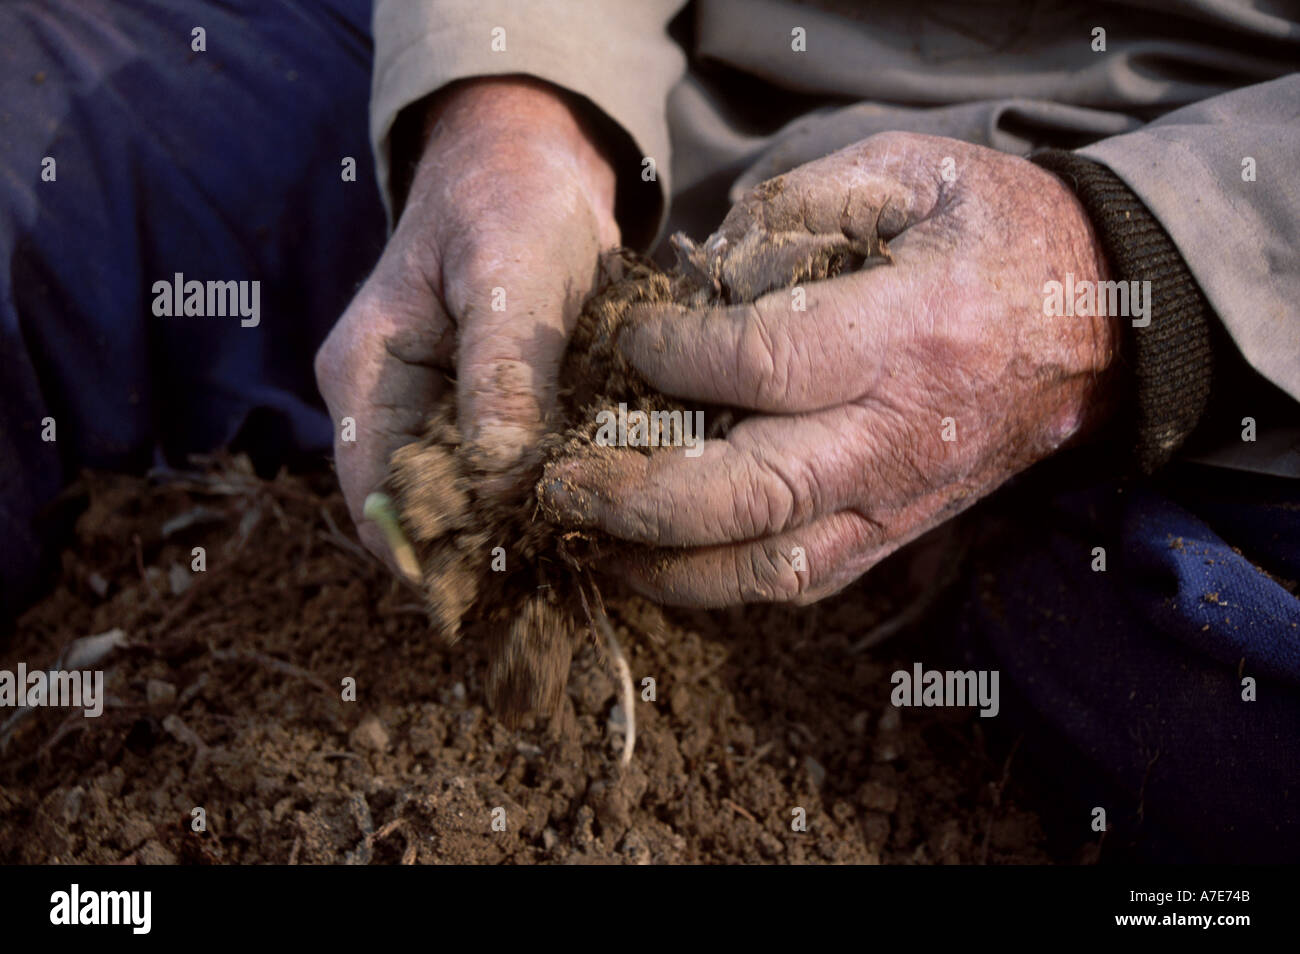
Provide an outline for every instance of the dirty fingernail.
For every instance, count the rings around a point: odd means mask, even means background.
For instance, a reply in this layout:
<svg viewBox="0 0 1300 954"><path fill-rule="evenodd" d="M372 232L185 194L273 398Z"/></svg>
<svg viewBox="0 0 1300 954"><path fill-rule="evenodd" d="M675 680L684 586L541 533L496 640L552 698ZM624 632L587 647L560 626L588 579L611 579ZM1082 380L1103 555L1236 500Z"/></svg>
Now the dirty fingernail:
<svg viewBox="0 0 1300 954"><path fill-rule="evenodd" d="M548 468L545 476L539 481L537 489L539 499L548 517L557 523L567 526L582 527L593 523L590 511L594 500L592 495L576 483L569 474L561 472L562 468Z"/></svg>
<svg viewBox="0 0 1300 954"><path fill-rule="evenodd" d="M535 436L529 428L513 423L492 421L482 424L475 430L472 440L472 447L482 466L488 469L504 469L515 463L533 442Z"/></svg>

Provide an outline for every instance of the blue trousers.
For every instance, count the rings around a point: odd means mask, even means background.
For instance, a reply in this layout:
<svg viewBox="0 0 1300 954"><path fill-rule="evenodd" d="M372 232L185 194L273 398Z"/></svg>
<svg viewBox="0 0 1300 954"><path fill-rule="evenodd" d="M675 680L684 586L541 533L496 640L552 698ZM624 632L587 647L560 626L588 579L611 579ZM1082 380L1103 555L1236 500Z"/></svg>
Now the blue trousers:
<svg viewBox="0 0 1300 954"><path fill-rule="evenodd" d="M1300 635L1300 501L1295 480L1177 463L1153 481L1098 478L1068 459L1052 462L976 515L985 537L954 622L955 642L970 661L999 670L1004 694L1001 722L1023 736L1031 762L1051 774L1073 833L1103 841L1090 830L1094 808L1104 808L1111 857L1172 861L1300 861ZM1098 546L1105 551L1105 570L1095 569Z"/></svg>
<svg viewBox="0 0 1300 954"><path fill-rule="evenodd" d="M0 610L10 616L29 596L58 540L48 505L81 468L134 469L239 442L266 460L327 453L332 432L312 380L312 354L382 249L384 223L368 147L369 3L361 0L12 0L0 6ZM1121 485L1103 478L1077 483L1060 467L1056 478L1000 497L983 510L993 554L952 624L963 653L1001 671L1004 721L1027 733L1039 765L1063 780L1082 830L1092 822L1091 807L1106 808L1108 825L1164 857L1300 860L1300 600L1300 515L1294 483L1174 467L1161 480ZM178 273L193 281L261 281L260 322L251 328L230 317L158 317L152 287ZM1094 546L1107 550L1107 570L1091 570ZM1242 699L1246 677L1256 680L1254 702ZM194 28L203 27L206 51L194 51ZM355 161L355 182L341 175L348 157Z"/></svg>
<svg viewBox="0 0 1300 954"><path fill-rule="evenodd" d="M0 451L0 611L10 614L30 596L58 535L48 503L83 467L142 470L161 458L171 462L239 440L271 461L274 452L324 454L333 434L311 374L314 351L378 256L386 231L368 144L367 116L371 55L369 2L363 0L12 0L0 5ZM228 317L157 317L153 310L155 281L171 281L177 272L188 281L260 281L260 322L255 328ZM355 159L355 181L343 181L344 159ZM194 29L202 27L205 52L196 52Z"/></svg>

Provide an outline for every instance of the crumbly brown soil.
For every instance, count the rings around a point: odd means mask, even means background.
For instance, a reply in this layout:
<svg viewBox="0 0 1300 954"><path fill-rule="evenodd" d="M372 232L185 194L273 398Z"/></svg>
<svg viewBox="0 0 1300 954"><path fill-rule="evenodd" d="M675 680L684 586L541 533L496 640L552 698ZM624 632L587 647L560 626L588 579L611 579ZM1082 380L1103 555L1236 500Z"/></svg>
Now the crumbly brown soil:
<svg viewBox="0 0 1300 954"><path fill-rule="evenodd" d="M526 713L557 714L562 705L571 658L594 628L593 608L601 602L587 567L599 563L601 548L618 545L589 533L566 532L540 500L536 488L545 464L561 456L586 458L587 466L598 466L612 454L638 452L596 443L600 412L704 412L707 438L721 438L738 416L732 410L684 404L654 390L621 355L620 335L638 319L638 306L674 304L695 309L750 302L769 292L889 262L888 250L879 237L814 233L806 229L775 229L744 205L702 246L674 235L678 263L668 272L621 254L606 259L604 286L583 305L561 372L559 401L536 454L525 457L509 480L514 490L501 492L499 477L489 493L478 493L489 475L480 464L481 448L460 441L453 394L434 410L423 439L395 452L389 481L405 531L416 550L434 626L453 643L466 631L484 641L490 662L487 691L495 712L512 723ZM780 192L781 178L765 185Z"/></svg>
<svg viewBox="0 0 1300 954"><path fill-rule="evenodd" d="M852 645L896 606L889 566L839 597L800 611L760 607L722 613L663 613L636 599L608 606L638 683L654 678L656 701L637 703L638 746L629 771L616 767L621 719L606 666L580 649L563 696L570 731L557 735L538 725L509 730L484 707L485 648L476 640L449 649L431 631L418 596L360 553L329 473L259 481L243 467L227 465L214 473L158 485L127 477L90 476L78 491L89 500L54 592L27 613L0 649L0 669L51 664L72 639L121 627L131 644L102 661L111 702L101 718L43 708L18 722L0 758L0 862L324 862L1037 862L1050 860L1039 816L1028 805L1023 762L989 738L972 710L896 710L889 705L889 672L930 656L907 641L855 653ZM194 546L206 547L207 572L189 572ZM207 832L190 830L195 806L206 809ZM794 808L806 810L807 832L791 831ZM356 679L356 702L340 699L344 678ZM493 809L504 808L505 831L493 831Z"/></svg>

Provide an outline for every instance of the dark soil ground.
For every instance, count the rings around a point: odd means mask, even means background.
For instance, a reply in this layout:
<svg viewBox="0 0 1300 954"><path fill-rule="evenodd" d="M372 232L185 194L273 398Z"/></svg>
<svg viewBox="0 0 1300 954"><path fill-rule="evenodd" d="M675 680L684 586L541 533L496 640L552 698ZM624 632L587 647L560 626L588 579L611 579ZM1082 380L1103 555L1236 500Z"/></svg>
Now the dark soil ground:
<svg viewBox="0 0 1300 954"><path fill-rule="evenodd" d="M78 710L40 709L10 725L0 760L0 861L11 863L381 863L686 862L1031 863L1087 859L1081 845L1049 844L1041 819L1046 809L1010 739L988 739L974 709L894 709L889 703L889 673L912 664L927 626L866 651L854 644L898 607L888 566L839 597L800 611L760 606L722 614L663 611L635 599L610 605L610 618L630 659L635 684L654 678L655 700L637 702L638 737L632 766L621 774L617 762L623 723L608 668L589 645L576 658L567 691L566 734L541 723L510 731L483 708L484 649L469 638L449 649L431 632L420 598L360 551L329 473L261 480L237 460L210 471L157 480L91 475L76 490L88 503L54 591L24 616L0 653L0 669L51 665L73 639L121 628L128 643L103 660L109 702L101 718L88 720ZM194 546L206 547L207 572L189 570ZM193 808L206 811L206 832L192 831ZM356 702L341 698L346 677L356 680ZM806 812L807 831L791 830L796 808Z"/></svg>

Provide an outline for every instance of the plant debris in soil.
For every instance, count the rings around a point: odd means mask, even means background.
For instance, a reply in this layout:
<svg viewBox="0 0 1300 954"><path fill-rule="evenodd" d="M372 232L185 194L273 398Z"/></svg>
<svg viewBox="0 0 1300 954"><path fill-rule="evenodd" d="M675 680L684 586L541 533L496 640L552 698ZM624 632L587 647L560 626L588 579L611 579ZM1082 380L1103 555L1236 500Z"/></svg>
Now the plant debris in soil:
<svg viewBox="0 0 1300 954"><path fill-rule="evenodd" d="M605 260L606 282L583 306L561 371L559 403L537 455L527 455L507 481L494 481L490 493L478 493L489 475L481 463L484 449L461 442L452 394L433 413L423 439L398 450L393 457L390 482L401 524L415 551L434 626L453 643L465 625L484 642L490 663L486 691L496 713L512 724L529 711L551 716L560 712L572 657L585 633L598 631L600 594L587 568L598 562L602 539L594 533L567 532L539 501L536 487L549 460L578 457L597 467L612 454L650 451L610 447L597 440L602 413L644 414L647 421L661 422L702 412L708 438L723 437L739 416L732 410L686 404L655 391L623 357L618 343L622 332L636 321L639 306L672 304L695 309L751 302L769 292L889 262L889 251L877 235L818 234L803 228L772 229L755 208L742 204L702 246L674 235L677 265L668 273L621 252ZM622 661L619 641L605 640L616 662ZM651 447L682 435L649 435ZM764 186L779 193L781 178Z"/></svg>
<svg viewBox="0 0 1300 954"><path fill-rule="evenodd" d="M863 636L895 609L886 567L839 596L802 610L756 607L718 613L668 612L632 597L608 602L608 617L625 644L637 689L638 752L626 771L616 765L625 719L608 673L591 647L581 647L562 692L563 732L547 720L525 718L520 729L507 728L484 708L486 648L470 639L452 651L431 634L422 597L363 553L347 522L346 510L329 473L258 478L237 458L151 478L88 474L72 492L86 504L53 592L22 616L0 655L0 668L51 666L78 638L121 631L97 644L108 699L99 718L68 709L38 708L7 727L0 757L0 860L10 863L426 863L1043 862L1053 859L1013 751L995 751L973 709L894 709L889 703L889 672L910 666L917 649L899 642L855 652ZM194 547L204 547L206 570L194 572ZM792 830L799 809L807 830Z"/></svg>

